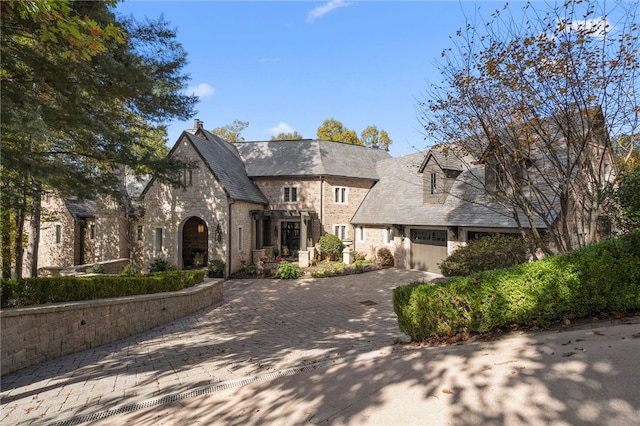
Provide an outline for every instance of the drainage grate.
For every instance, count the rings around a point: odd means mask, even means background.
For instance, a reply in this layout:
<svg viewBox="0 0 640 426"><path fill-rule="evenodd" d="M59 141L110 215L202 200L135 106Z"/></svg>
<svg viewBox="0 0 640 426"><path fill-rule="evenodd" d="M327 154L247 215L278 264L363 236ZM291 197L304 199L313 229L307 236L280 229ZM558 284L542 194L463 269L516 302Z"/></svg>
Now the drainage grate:
<svg viewBox="0 0 640 426"><path fill-rule="evenodd" d="M345 362L347 359L338 359L329 361L315 363L307 366L289 369L281 371L213 385L178 394L171 395L142 402L123 406L73 418L63 421L51 424L50 426L69 426L78 425L87 422L100 420L115 415L128 413L155 406L165 405L176 401L199 396L219 391L238 387L254 383L271 380L276 378L290 376L300 373L314 370Z"/></svg>
<svg viewBox="0 0 640 426"><path fill-rule="evenodd" d="M377 305L377 303L373 301L369 300L364 300L366 301L361 301L360 303L366 306L370 306Z"/></svg>

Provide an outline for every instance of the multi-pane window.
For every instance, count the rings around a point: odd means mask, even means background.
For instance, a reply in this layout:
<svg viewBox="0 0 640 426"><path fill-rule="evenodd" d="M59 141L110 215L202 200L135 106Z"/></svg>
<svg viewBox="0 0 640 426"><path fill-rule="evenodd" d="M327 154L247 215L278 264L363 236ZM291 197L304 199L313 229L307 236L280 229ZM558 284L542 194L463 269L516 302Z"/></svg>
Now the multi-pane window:
<svg viewBox="0 0 640 426"><path fill-rule="evenodd" d="M334 225L334 234L343 240L347 238L347 225Z"/></svg>
<svg viewBox="0 0 640 426"><path fill-rule="evenodd" d="M436 194L437 190L437 176L436 172L432 172L430 175L430 193L432 194Z"/></svg>
<svg viewBox="0 0 640 426"><path fill-rule="evenodd" d="M347 188L345 187L335 187L334 190L334 202L337 203L343 204L347 203Z"/></svg>
<svg viewBox="0 0 640 426"><path fill-rule="evenodd" d="M284 187L283 194L284 198L284 202L292 203L298 201L298 188L296 187Z"/></svg>

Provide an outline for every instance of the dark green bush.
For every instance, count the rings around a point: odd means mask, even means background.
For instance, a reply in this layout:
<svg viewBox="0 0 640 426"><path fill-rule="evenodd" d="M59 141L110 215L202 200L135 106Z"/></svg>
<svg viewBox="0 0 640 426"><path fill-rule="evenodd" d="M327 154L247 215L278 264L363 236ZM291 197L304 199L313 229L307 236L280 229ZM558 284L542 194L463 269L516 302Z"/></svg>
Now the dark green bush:
<svg viewBox="0 0 640 426"><path fill-rule="evenodd" d="M518 324L538 324L546 326L557 320L578 318L601 312L627 311L640 309L640 231L627 237L607 240L565 256L552 256L540 261L518 265L505 269L499 269L462 278L453 278L441 284L419 283L399 287L393 290L394 309L397 315L400 330L416 341L435 335L445 336L465 330L471 332L484 332L496 327Z"/></svg>
<svg viewBox="0 0 640 426"><path fill-rule="evenodd" d="M153 262L149 267L149 272L151 273L169 271L175 271L176 267L165 259L161 258L156 258Z"/></svg>
<svg viewBox="0 0 640 426"><path fill-rule="evenodd" d="M287 261L281 261L278 265L277 270L275 276L280 279L294 279L298 278L302 276L302 271L298 265Z"/></svg>
<svg viewBox="0 0 640 426"><path fill-rule="evenodd" d="M496 234L469 241L467 245L458 249L443 261L439 268L444 276L465 276L480 272L494 269L505 268L518 264L524 263L528 260L530 251L526 242L521 236L508 236Z"/></svg>
<svg viewBox="0 0 640 426"><path fill-rule="evenodd" d="M339 260L340 257L344 248L343 242L336 235L330 234L324 234L318 241L318 247L322 255L328 256L330 260L334 261Z"/></svg>
<svg viewBox="0 0 640 426"><path fill-rule="evenodd" d="M377 262L382 266L394 266L394 258L391 252L388 248L384 247L382 247L377 250Z"/></svg>
<svg viewBox="0 0 640 426"><path fill-rule="evenodd" d="M174 291L193 286L204 279L205 271L172 271L168 272L134 276L129 277L121 276L105 275L89 277L46 277L15 280L2 280L0 287L0 296L2 308L72 301L87 300Z"/></svg>

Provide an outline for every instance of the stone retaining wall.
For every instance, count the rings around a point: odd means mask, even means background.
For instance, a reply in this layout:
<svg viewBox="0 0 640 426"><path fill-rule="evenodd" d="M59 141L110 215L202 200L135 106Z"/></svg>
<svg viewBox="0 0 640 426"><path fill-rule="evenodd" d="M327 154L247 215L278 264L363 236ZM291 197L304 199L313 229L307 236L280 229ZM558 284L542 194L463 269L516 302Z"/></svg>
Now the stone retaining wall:
<svg viewBox="0 0 640 426"><path fill-rule="evenodd" d="M110 343L186 316L223 300L223 280L206 280L197 286L175 292L87 301L61 303L20 308L11 308L0 310L1 332L1 376L22 368L72 353Z"/></svg>

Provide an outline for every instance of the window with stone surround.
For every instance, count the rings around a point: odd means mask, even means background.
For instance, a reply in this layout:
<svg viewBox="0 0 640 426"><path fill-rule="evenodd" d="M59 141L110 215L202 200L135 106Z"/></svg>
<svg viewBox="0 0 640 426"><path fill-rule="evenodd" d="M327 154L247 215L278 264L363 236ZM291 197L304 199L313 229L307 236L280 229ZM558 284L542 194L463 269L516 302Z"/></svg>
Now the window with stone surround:
<svg viewBox="0 0 640 426"><path fill-rule="evenodd" d="M365 240L365 231L364 227L360 226L358 227L357 228L357 237L356 237L358 242L364 242Z"/></svg>
<svg viewBox="0 0 640 426"><path fill-rule="evenodd" d="M294 203L298 201L298 188L293 186L288 186L283 188L283 199L285 203Z"/></svg>
<svg viewBox="0 0 640 426"><path fill-rule="evenodd" d="M162 251L163 245L163 229L164 228L159 227L155 228L155 250L158 251Z"/></svg>
<svg viewBox="0 0 640 426"><path fill-rule="evenodd" d="M238 232L237 236L238 240L237 245L237 251L242 251L243 249L243 227L241 226L238 227Z"/></svg>
<svg viewBox="0 0 640 426"><path fill-rule="evenodd" d="M95 239L95 224L91 224L89 227L90 232L90 238L91 240Z"/></svg>
<svg viewBox="0 0 640 426"><path fill-rule="evenodd" d="M430 194L436 194L437 190L437 173L435 172L431 172L430 175Z"/></svg>
<svg viewBox="0 0 640 426"><path fill-rule="evenodd" d="M341 224L337 224L333 226L335 236L336 235L337 236L342 240L346 239L348 235L347 225Z"/></svg>
<svg viewBox="0 0 640 426"><path fill-rule="evenodd" d="M346 204L348 201L348 188L346 187L334 187L333 195L333 199L334 203L341 204Z"/></svg>
<svg viewBox="0 0 640 426"><path fill-rule="evenodd" d="M61 233L62 226L60 224L56 224L55 227L55 242L56 244L60 244L62 242Z"/></svg>
<svg viewBox="0 0 640 426"><path fill-rule="evenodd" d="M391 228L387 228L383 230L383 240L384 244L391 244L393 241L393 235L392 230Z"/></svg>

